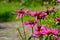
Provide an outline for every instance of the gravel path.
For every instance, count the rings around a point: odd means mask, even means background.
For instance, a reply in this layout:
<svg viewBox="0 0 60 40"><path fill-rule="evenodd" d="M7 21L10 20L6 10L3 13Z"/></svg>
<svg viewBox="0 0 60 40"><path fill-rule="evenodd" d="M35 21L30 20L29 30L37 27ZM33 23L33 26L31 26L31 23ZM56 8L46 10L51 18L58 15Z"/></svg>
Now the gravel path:
<svg viewBox="0 0 60 40"><path fill-rule="evenodd" d="M18 33L16 29L17 26L20 26L20 30L23 36L23 34L22 23L20 22L7 22L5 23L0 23L0 40L19 40L19 38L17 36ZM29 30L26 26L25 29L27 36L28 38L31 34L31 29ZM20 40L21 40L21 39L20 38ZM32 38L32 40L33 40L33 39Z"/></svg>
<svg viewBox="0 0 60 40"><path fill-rule="evenodd" d="M0 40L18 40L17 36L16 36L18 32L16 31L15 27L19 25L21 23L17 22L9 22L5 23L0 23Z"/></svg>
<svg viewBox="0 0 60 40"><path fill-rule="evenodd" d="M0 40L18 40L19 38L17 36L18 33L16 29L17 26L21 26L23 25L19 22L9 22L5 23L0 23ZM22 31L22 27L20 27L21 29L20 28L21 32L22 34L23 29Z"/></svg>

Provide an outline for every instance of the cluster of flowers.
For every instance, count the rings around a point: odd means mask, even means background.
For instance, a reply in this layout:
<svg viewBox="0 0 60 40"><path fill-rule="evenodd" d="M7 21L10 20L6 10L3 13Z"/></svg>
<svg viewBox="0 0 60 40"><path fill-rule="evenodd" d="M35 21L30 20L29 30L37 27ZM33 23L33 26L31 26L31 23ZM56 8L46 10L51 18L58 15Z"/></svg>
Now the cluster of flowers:
<svg viewBox="0 0 60 40"><path fill-rule="evenodd" d="M57 36L59 31L58 30L57 28L49 28L46 26L39 26L41 27L38 26L35 30L33 36L41 36L46 35L50 36L54 35Z"/></svg>
<svg viewBox="0 0 60 40"><path fill-rule="evenodd" d="M34 11L30 12L32 11L26 10L19 9L17 12L18 15L17 15L16 19L21 18L22 18L22 17L24 14L29 15L33 17L37 17L37 19L42 19L46 18L47 15L51 12L55 12L55 8L48 8L47 10L43 10L38 12Z"/></svg>
<svg viewBox="0 0 60 40"><path fill-rule="evenodd" d="M24 25L28 25L29 28L31 28L38 23L40 19L42 19L46 18L49 13L57 11L54 9L56 8L48 8L47 10L43 10L38 12L35 11L31 12L28 10L24 10L20 9L17 11L17 15L16 19L21 18L22 18L24 14L27 15L34 17L37 17L37 20L33 21L29 20L25 22L24 21ZM54 35L57 36L58 34L59 33L57 28L48 28L47 26L39 25L41 26L37 26L36 29L35 29L33 34L31 35L34 36L41 36L46 35L50 36ZM56 22L60 22L60 18L58 17L56 17L55 20Z"/></svg>
<svg viewBox="0 0 60 40"><path fill-rule="evenodd" d="M25 22L24 23L24 24L29 26L31 28L36 24L38 23L40 19L42 19L46 18L49 13L54 12L55 12L55 8L48 8L47 10L43 10L36 12L37 11L32 11L32 12L28 10L24 10L20 9L17 11L17 15L16 19L21 18L22 18L24 14L27 15L34 17L36 17L37 20L33 21L29 20Z"/></svg>
<svg viewBox="0 0 60 40"><path fill-rule="evenodd" d="M36 18L36 20L34 21L29 20L24 22L24 25L28 25L28 27L29 29L34 27L37 23L40 23L38 22L42 19L45 19L47 16L48 15L52 12L56 12L56 9L54 8L48 8L47 10L43 10L36 12L38 11L29 11L28 9L24 10L21 9L17 10L17 15L16 19L21 18L25 15L31 16ZM46 26L41 25L37 25L37 26L34 31L32 35L33 36L45 36L43 35L54 36L52 35L57 36L56 40L60 40L60 37L58 35L59 32L57 28L50 28ZM60 17L57 17L53 20L55 20L57 24L60 23ZM58 3L60 3L60 0L57 0Z"/></svg>
<svg viewBox="0 0 60 40"><path fill-rule="evenodd" d="M31 27L32 29L34 25L35 26L38 22L39 24L39 22L41 19L45 19L47 16L48 15L52 12L56 12L56 9L54 8L48 8L47 10L43 10L36 12L38 11L30 11L25 9L25 10L20 9L16 11L18 12L16 12L17 16L16 19L21 18L23 18L24 14L25 15L31 16L36 18L36 20L34 21L29 20L24 22L24 25L28 25L29 30ZM54 36L52 35L57 36L56 40L60 40L60 37L58 36L59 30L58 32L58 28L50 28L46 26L41 25L37 25L37 26L32 35L33 37L38 36L45 36L43 35ZM60 23L60 17L56 17L54 20L57 22L55 23ZM58 3L60 3L60 0L57 0Z"/></svg>

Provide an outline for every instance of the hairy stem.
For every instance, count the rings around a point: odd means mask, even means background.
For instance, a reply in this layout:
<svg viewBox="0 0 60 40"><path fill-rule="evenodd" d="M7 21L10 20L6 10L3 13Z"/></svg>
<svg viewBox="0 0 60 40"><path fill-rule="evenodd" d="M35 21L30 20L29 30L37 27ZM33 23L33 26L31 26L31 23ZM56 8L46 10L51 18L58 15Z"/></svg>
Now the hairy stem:
<svg viewBox="0 0 60 40"><path fill-rule="evenodd" d="M32 26L32 35L34 32L34 30ZM34 39L35 40L35 37L33 37Z"/></svg>
<svg viewBox="0 0 60 40"><path fill-rule="evenodd" d="M18 30L20 36L19 39L21 37L23 40L23 35L22 37L20 30Z"/></svg>
<svg viewBox="0 0 60 40"><path fill-rule="evenodd" d="M23 30L25 38L25 40L26 40L26 34L23 22L23 17L21 18Z"/></svg>

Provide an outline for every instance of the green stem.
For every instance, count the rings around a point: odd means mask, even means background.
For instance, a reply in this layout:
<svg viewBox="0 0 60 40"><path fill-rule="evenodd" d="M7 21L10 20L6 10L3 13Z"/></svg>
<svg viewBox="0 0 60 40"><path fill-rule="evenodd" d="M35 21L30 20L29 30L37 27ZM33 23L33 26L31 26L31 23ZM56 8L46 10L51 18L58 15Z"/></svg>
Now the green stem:
<svg viewBox="0 0 60 40"><path fill-rule="evenodd" d="M41 18L40 20L37 24L38 28L41 24ZM39 36L39 40L42 40L42 37ZM37 18L36 21L38 18L37 16Z"/></svg>
<svg viewBox="0 0 60 40"><path fill-rule="evenodd" d="M30 40L31 40L32 36L32 35L27 39Z"/></svg>
<svg viewBox="0 0 60 40"><path fill-rule="evenodd" d="M52 40L51 36L50 35L50 40Z"/></svg>
<svg viewBox="0 0 60 40"><path fill-rule="evenodd" d="M32 35L34 33L33 30L33 26L32 29Z"/></svg>
<svg viewBox="0 0 60 40"><path fill-rule="evenodd" d="M34 32L34 30L32 26L32 35ZM35 37L33 37L34 39L35 40Z"/></svg>
<svg viewBox="0 0 60 40"><path fill-rule="evenodd" d="M21 36L22 40L23 38L21 34L20 30L18 30L20 36L19 39Z"/></svg>
<svg viewBox="0 0 60 40"><path fill-rule="evenodd" d="M54 12L53 17L54 19L56 16L56 12ZM54 22L54 27L56 27L56 22Z"/></svg>
<svg viewBox="0 0 60 40"><path fill-rule="evenodd" d="M53 16L55 19L56 15L56 12L54 12Z"/></svg>
<svg viewBox="0 0 60 40"><path fill-rule="evenodd" d="M43 40L43 36L39 36L39 40Z"/></svg>
<svg viewBox="0 0 60 40"><path fill-rule="evenodd" d="M41 40L40 36L39 35L39 40Z"/></svg>
<svg viewBox="0 0 60 40"><path fill-rule="evenodd" d="M24 32L25 40L26 40L26 35L24 26L23 21L23 17L21 18L23 30Z"/></svg>

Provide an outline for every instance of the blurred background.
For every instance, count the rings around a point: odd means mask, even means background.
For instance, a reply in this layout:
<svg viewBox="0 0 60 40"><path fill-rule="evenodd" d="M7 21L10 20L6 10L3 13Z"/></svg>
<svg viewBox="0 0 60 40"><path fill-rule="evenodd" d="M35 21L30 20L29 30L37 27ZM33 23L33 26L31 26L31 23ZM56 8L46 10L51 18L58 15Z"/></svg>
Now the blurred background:
<svg viewBox="0 0 60 40"><path fill-rule="evenodd" d="M0 22L6 22L11 21L15 21L15 17L17 16L11 13L13 12L20 8L24 9L35 10L37 11L42 9L46 9L48 6L51 7L55 5L56 6L57 5L56 0L0 0Z"/></svg>

